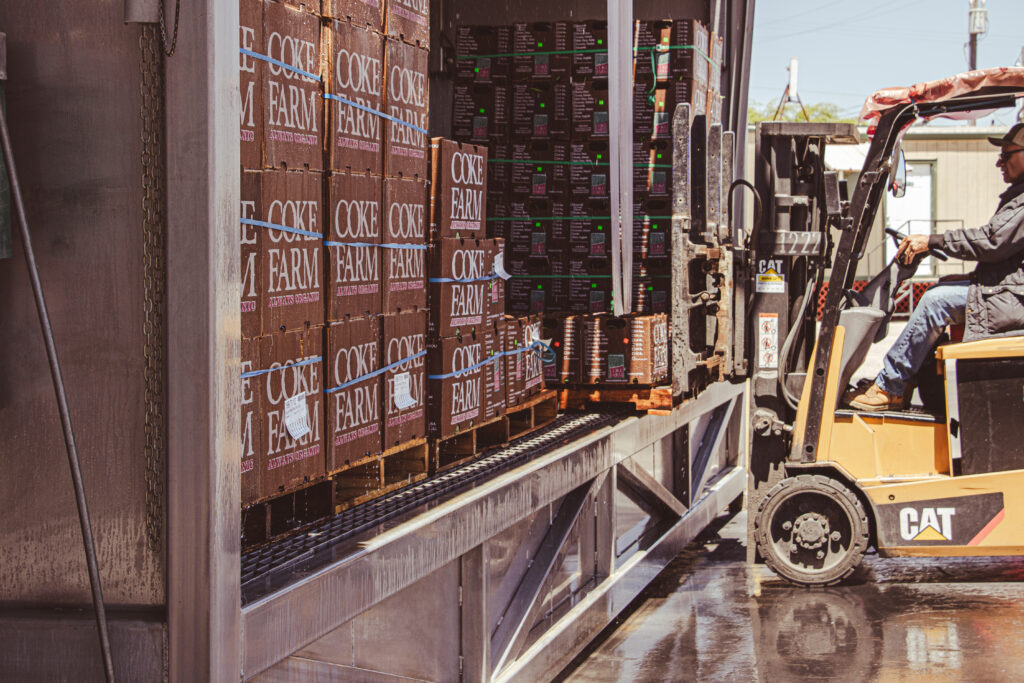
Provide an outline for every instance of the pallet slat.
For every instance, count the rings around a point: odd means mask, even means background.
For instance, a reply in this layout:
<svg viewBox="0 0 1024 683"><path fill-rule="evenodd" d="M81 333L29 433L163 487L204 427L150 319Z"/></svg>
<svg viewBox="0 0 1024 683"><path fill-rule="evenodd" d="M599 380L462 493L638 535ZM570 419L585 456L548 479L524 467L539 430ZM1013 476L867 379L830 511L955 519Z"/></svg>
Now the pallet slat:
<svg viewBox="0 0 1024 683"><path fill-rule="evenodd" d="M630 386L626 387L606 386L589 386L585 387L573 387L560 390L560 408L564 410L584 410L592 403L605 403L632 404L638 411L659 413L671 410L677 402L673 395L669 386Z"/></svg>

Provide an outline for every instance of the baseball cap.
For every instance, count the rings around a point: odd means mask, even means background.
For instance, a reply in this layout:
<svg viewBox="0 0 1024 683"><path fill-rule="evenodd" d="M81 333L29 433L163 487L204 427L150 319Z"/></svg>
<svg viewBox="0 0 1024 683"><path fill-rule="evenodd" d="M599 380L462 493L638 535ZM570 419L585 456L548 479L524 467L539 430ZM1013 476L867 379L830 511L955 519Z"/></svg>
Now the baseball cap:
<svg viewBox="0 0 1024 683"><path fill-rule="evenodd" d="M1000 138L994 137L987 137L988 141L993 145L1001 147L1006 144L1013 144L1024 148L1024 123L1017 123L1010 128L1006 135Z"/></svg>

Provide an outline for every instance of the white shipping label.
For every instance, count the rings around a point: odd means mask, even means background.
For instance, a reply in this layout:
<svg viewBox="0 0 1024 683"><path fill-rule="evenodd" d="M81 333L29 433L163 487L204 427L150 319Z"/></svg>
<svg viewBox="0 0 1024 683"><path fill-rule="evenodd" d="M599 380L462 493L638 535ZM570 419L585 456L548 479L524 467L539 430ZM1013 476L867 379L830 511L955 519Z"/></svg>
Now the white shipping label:
<svg viewBox="0 0 1024 683"><path fill-rule="evenodd" d="M778 368L778 314L770 313L759 314L758 327L758 352L760 368Z"/></svg>
<svg viewBox="0 0 1024 683"><path fill-rule="evenodd" d="M400 410L406 409L416 404L416 400L411 395L411 379L409 371L397 374L394 378L393 397L395 406Z"/></svg>
<svg viewBox="0 0 1024 683"><path fill-rule="evenodd" d="M311 428L309 423L307 406L305 394L299 394L295 396L287 398L285 402L285 421L287 430L293 440L299 440L311 432Z"/></svg>
<svg viewBox="0 0 1024 683"><path fill-rule="evenodd" d="M494 273L502 279L507 280L511 278L511 276L505 269L503 263L503 252L498 252L495 256L493 266Z"/></svg>

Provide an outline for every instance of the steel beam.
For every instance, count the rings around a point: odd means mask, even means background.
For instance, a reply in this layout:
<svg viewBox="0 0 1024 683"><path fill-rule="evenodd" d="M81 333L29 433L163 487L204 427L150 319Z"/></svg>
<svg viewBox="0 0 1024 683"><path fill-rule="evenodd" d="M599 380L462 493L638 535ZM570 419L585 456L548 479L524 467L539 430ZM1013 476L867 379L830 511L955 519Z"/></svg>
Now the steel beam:
<svg viewBox="0 0 1024 683"><path fill-rule="evenodd" d="M686 513L686 506L676 498L674 494L636 463L629 461L625 461L618 466L618 473L622 483L627 486L650 505L656 508L665 515L678 518Z"/></svg>
<svg viewBox="0 0 1024 683"><path fill-rule="evenodd" d="M526 681L550 679L565 667L590 641L598 633L635 599L646 586L670 562L731 502L743 493L746 473L740 468L730 468L719 475L702 498L680 519L646 550L637 552L582 600L494 680L499 681Z"/></svg>
<svg viewBox="0 0 1024 683"><path fill-rule="evenodd" d="M168 638L171 681L237 680L240 669L240 444L238 439L240 382L240 322L237 304L241 278L236 230L239 219L239 191L238 98L230 95L238 92L238 4L219 0L195 0L182 11L177 53L166 62L167 179L167 302L169 335L167 340L168 472Z"/></svg>

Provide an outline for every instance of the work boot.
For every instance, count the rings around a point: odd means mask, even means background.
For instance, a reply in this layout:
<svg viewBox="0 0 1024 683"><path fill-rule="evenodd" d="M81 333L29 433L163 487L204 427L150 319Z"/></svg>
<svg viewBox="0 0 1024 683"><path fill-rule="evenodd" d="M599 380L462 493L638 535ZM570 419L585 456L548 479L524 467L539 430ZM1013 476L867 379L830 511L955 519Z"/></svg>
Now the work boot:
<svg viewBox="0 0 1024 683"><path fill-rule="evenodd" d="M852 408L868 412L877 412L889 410L900 410L905 407L904 396L896 395L888 393L872 382L866 389L859 386L847 391L843 398L843 402Z"/></svg>

